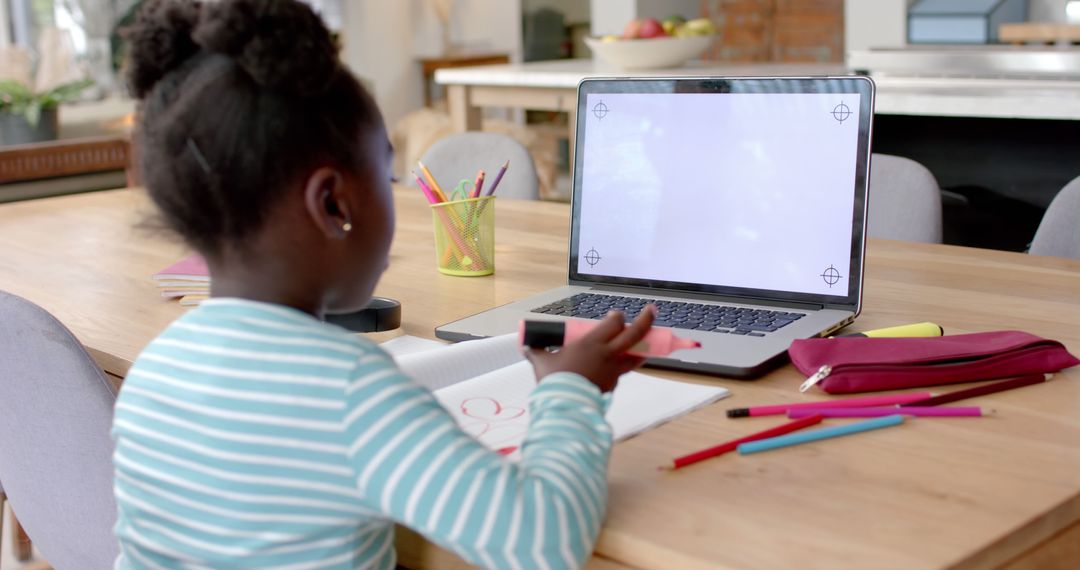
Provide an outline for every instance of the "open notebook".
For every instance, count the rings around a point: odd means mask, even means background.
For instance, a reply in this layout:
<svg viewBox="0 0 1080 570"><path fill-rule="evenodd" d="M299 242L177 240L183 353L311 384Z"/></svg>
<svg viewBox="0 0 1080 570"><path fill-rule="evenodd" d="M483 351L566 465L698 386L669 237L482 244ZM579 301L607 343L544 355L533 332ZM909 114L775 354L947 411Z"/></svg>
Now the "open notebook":
<svg viewBox="0 0 1080 570"><path fill-rule="evenodd" d="M383 347L394 356L400 368L407 374L433 391L438 400L448 409L462 427L491 449L497 450L514 458L527 430L529 416L527 406L529 396L536 383L533 367L522 357L515 335L504 335L486 339L447 345L413 337L400 337L384 343ZM668 380L631 371L623 376L614 392L606 417L613 429L615 441L620 441L727 396L730 392L724 388Z"/></svg>

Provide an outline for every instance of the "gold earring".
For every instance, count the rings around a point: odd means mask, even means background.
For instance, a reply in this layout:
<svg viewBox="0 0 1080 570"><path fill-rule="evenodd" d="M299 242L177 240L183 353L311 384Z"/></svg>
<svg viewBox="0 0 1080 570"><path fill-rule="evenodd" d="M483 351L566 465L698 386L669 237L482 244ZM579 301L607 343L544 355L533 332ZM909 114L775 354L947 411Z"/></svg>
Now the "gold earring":
<svg viewBox="0 0 1080 570"><path fill-rule="evenodd" d="M342 225L341 229L345 232L349 232L351 231L353 227L351 223L347 222Z"/></svg>

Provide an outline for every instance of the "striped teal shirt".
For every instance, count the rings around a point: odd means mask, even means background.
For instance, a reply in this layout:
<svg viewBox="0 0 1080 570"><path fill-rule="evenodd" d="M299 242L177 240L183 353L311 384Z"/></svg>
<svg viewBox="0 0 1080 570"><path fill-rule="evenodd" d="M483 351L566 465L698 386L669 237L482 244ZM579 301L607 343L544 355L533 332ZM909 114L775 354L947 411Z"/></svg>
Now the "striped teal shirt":
<svg viewBox="0 0 1080 570"><path fill-rule="evenodd" d="M119 514L116 531L121 547L117 569L204 568L313 569L394 568L393 522L408 526L471 562L487 568L548 569L579 567L590 553L605 513L606 467L612 439L599 391L582 377L561 372L540 381L530 398L531 425L518 464L485 448L461 430L428 390L402 375L388 355L367 340L287 307L236 299L211 299L176 321L146 348L129 371L115 408L115 490Z"/></svg>

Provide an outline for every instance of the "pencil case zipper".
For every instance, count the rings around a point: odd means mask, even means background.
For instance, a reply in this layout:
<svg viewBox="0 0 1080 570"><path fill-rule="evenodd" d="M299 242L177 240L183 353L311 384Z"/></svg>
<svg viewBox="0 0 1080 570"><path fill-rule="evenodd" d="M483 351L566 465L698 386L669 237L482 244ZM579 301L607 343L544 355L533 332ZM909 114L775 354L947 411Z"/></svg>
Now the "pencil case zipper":
<svg viewBox="0 0 1080 570"><path fill-rule="evenodd" d="M908 377L921 372L937 372L955 370L961 370L970 375L990 369L1005 361L1019 357L1029 357L1038 353L1060 350L1057 346L1036 344L1021 347L999 354L975 355L945 360L914 362L899 364L851 364L823 365L800 385L799 392L805 392L816 385L820 385L827 379L834 379L839 375L856 373L881 375L902 374ZM903 385L873 388L877 390L897 389L921 386L926 384L907 384ZM990 380L996 377L991 375L980 379ZM954 381L962 382L962 378Z"/></svg>

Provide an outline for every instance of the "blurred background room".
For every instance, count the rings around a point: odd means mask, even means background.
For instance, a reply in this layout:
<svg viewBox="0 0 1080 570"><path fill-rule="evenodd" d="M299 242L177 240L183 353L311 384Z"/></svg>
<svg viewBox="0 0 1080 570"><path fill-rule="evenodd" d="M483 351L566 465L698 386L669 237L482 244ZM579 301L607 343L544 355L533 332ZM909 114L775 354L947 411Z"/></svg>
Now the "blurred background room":
<svg viewBox="0 0 1080 570"><path fill-rule="evenodd" d="M462 130L481 130L509 135L528 149L536 165L541 200L569 200L576 82L589 75L871 74L879 84L873 151L913 158L931 171L942 190L946 242L1016 250L1025 248L1042 214L1058 190L1080 171L1080 1L1056 0L530 0L308 0L339 35L345 60L378 98L398 153L397 174L405 180L409 166L437 141ZM128 168L133 107L119 78L124 46L119 32L141 0L0 0L0 201L137 184L137 174ZM694 51L680 60L637 66L611 59L635 42L648 42L657 28ZM650 55L663 55L658 42L646 48Z"/></svg>

